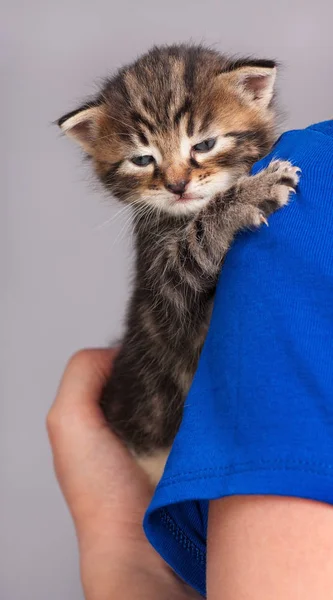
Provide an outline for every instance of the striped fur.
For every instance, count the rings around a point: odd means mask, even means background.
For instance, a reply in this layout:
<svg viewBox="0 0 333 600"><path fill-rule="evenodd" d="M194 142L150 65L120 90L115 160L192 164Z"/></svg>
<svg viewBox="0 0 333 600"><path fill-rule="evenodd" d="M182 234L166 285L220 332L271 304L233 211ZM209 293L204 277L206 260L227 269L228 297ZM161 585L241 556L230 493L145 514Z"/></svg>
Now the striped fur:
<svg viewBox="0 0 333 600"><path fill-rule="evenodd" d="M98 97L60 120L59 125L80 143L91 158L95 171L108 190L121 201L133 205L136 258L134 289L128 308L126 333L101 402L106 418L113 429L138 456L151 455L170 447L181 422L184 401L194 374L209 324L216 283L226 253L236 233L243 228L259 226L269 214L287 202L289 190L297 184L297 172L287 163L277 162L256 177L247 176L251 165L269 151L274 139L274 120L273 85L275 65L272 61L234 60L202 47L181 45L154 49L107 81ZM194 147L210 137L216 139L214 148L206 153L197 152ZM152 155L152 162L143 168L130 161L138 156ZM185 193L176 194L169 189L184 181L187 187Z"/></svg>

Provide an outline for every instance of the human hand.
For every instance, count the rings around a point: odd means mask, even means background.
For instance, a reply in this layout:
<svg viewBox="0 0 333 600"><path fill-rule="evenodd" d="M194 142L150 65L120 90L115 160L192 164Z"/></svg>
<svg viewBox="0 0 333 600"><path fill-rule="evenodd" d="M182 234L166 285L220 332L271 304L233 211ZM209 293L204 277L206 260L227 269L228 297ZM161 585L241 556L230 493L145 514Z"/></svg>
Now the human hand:
<svg viewBox="0 0 333 600"><path fill-rule="evenodd" d="M48 414L47 425L58 480L74 521L79 547L81 574L86 600L137 599L195 600L200 597L178 579L146 540L142 527L142 519L153 492L148 479L127 450L110 430L103 418L98 402L105 382L110 373L116 350L101 349L79 351L68 363L54 403Z"/></svg>

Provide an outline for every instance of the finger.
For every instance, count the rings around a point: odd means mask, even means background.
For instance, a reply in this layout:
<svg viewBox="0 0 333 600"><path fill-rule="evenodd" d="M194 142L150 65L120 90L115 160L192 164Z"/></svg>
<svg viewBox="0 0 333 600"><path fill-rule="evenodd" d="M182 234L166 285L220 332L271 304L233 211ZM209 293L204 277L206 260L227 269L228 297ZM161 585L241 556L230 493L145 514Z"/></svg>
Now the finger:
<svg viewBox="0 0 333 600"><path fill-rule="evenodd" d="M57 405L64 404L77 403L80 397L80 404L85 403L91 403L91 399L99 396L107 379L111 375L112 366L116 353L116 349L87 349L77 352L69 361L66 368L58 389L56 400Z"/></svg>
<svg viewBox="0 0 333 600"><path fill-rule="evenodd" d="M104 386L112 370L112 366L117 350L113 349L90 349L79 351L69 360L58 389L56 398L49 412L47 420L48 430L51 435L54 429L64 424L67 428L72 425L85 423L89 427L100 427L105 425L104 418L99 406L99 400Z"/></svg>

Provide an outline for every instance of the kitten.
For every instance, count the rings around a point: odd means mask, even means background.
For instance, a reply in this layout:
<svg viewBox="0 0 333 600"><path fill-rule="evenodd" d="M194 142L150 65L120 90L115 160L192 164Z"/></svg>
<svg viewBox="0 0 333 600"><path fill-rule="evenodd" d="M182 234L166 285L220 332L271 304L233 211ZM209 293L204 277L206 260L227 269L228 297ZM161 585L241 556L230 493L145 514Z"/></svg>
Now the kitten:
<svg viewBox="0 0 333 600"><path fill-rule="evenodd" d="M242 229L260 226L272 212L287 203L290 190L298 184L297 169L286 162L276 161L258 175L248 177L250 166L269 151L274 141L275 114L273 98L276 64L268 60L234 60L201 46L176 45L155 48L107 80L97 98L61 118L58 123L63 132L76 140L91 159L95 172L110 193L133 207L136 260L134 289L128 309L126 333L101 402L105 416L111 427L156 480L181 422L184 402L194 374L209 324L216 283L224 257L237 232Z"/></svg>

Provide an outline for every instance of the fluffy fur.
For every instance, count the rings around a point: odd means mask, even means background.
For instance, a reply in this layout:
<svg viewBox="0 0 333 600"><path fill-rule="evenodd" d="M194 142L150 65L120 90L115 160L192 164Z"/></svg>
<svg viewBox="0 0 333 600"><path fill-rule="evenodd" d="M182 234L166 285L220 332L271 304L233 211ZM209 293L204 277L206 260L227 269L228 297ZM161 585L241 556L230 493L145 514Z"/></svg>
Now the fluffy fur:
<svg viewBox="0 0 333 600"><path fill-rule="evenodd" d="M243 228L258 227L269 214L287 202L290 189L297 184L297 170L287 163L277 162L255 177L248 176L251 165L269 151L274 139L275 115L273 97L276 67L274 62L265 60L234 60L203 47L181 45L154 49L107 80L98 97L58 121L62 130L79 142L91 159L96 174L113 196L133 207L136 248L135 283L127 314L126 332L110 379L103 394L102 407L109 424L137 456L153 456L169 448L181 422L184 401L196 368L209 323L217 278L225 255L236 233Z"/></svg>

